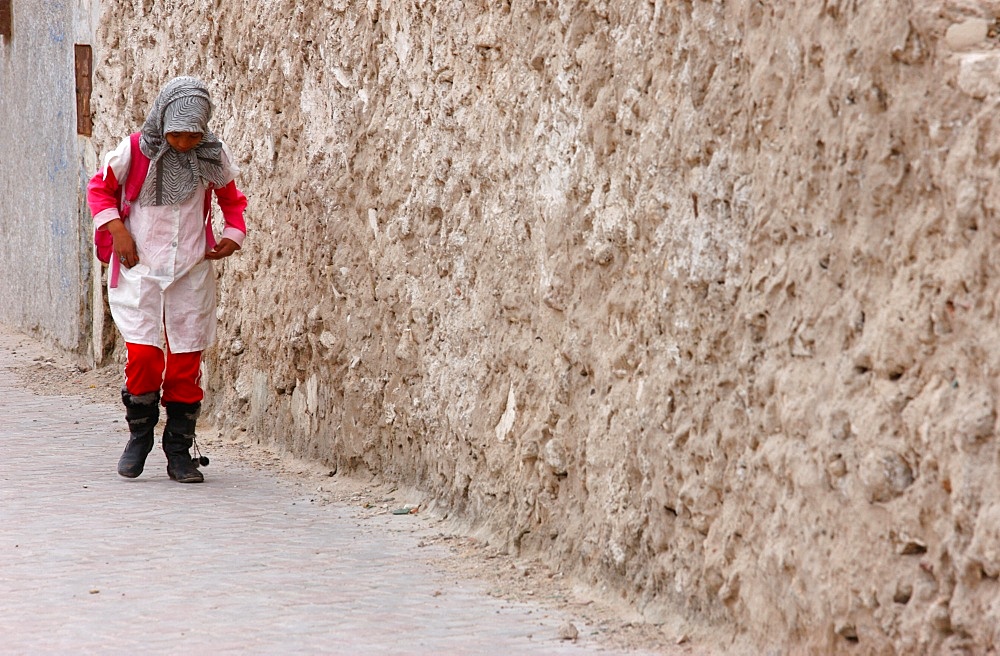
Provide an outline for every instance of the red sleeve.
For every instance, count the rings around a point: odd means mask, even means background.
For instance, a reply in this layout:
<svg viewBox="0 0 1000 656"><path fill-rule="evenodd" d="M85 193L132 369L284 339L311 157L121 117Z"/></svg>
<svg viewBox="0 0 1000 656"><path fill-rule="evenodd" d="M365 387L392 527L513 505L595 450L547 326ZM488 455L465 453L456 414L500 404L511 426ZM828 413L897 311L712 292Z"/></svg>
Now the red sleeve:
<svg viewBox="0 0 1000 656"><path fill-rule="evenodd" d="M119 203L118 196L119 184L111 167L109 166L102 170L98 171L91 179L87 187L87 198L92 216L96 217L106 210L113 209L117 214Z"/></svg>
<svg viewBox="0 0 1000 656"><path fill-rule="evenodd" d="M217 189L215 191L219 206L222 211L226 228L232 228L246 234L246 226L244 218L244 211L247 205L247 200L244 194L235 186L235 181L232 181L225 186Z"/></svg>

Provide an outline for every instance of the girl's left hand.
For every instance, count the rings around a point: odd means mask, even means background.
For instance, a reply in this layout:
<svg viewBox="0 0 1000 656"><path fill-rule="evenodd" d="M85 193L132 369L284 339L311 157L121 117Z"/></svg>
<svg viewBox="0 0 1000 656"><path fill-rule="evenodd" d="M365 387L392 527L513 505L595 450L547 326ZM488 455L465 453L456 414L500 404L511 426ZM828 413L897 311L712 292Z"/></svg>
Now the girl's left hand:
<svg viewBox="0 0 1000 656"><path fill-rule="evenodd" d="M211 260L219 260L230 256L240 248L235 242L227 238L223 238L212 251L206 253L205 258Z"/></svg>

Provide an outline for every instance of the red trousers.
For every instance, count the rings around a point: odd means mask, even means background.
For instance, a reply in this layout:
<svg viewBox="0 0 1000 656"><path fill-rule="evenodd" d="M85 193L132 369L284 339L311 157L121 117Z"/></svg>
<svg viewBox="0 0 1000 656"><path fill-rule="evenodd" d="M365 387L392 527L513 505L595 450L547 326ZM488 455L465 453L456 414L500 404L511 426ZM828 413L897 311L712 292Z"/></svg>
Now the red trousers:
<svg viewBox="0 0 1000 656"><path fill-rule="evenodd" d="M203 399L203 391L200 386L201 372L200 374L201 352L182 353L178 354L170 351L167 344L166 358L163 350L155 346L127 343L127 363L125 367L125 385L128 392L134 396L162 390L162 402L196 403Z"/></svg>

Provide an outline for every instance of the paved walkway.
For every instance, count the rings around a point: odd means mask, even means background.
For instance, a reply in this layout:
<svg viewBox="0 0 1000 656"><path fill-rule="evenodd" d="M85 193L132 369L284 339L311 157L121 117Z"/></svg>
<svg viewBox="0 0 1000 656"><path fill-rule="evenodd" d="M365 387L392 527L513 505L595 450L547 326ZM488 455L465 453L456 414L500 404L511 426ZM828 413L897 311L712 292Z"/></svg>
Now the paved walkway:
<svg viewBox="0 0 1000 656"><path fill-rule="evenodd" d="M159 446L151 455L144 475L133 481L116 476L115 465L126 434L120 406L89 403L84 398L37 396L23 390L9 368L20 360L0 335L0 654L90 653L297 654L605 654L578 622L579 642L559 641L558 629L569 618L547 609L497 600L474 582L456 584L426 563L428 546L414 559L418 537L391 530L386 523L420 519L386 515L359 523L351 506L312 504L265 473L216 456L202 485L181 485L168 480Z"/></svg>

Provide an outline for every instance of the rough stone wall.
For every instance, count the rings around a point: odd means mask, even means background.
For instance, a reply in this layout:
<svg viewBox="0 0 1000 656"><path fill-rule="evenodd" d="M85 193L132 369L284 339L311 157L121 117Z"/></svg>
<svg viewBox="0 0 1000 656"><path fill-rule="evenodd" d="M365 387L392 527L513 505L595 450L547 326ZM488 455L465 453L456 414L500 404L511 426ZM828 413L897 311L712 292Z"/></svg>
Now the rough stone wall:
<svg viewBox="0 0 1000 656"><path fill-rule="evenodd" d="M92 232L81 192L85 172L94 169L86 138L76 136L76 108L74 66L74 43L90 44L92 37L90 0L67 2L26 2L12 1L12 37L0 39L0 240L0 322L32 332L62 348L83 355L90 349L90 280Z"/></svg>
<svg viewBox="0 0 1000 656"><path fill-rule="evenodd" d="M227 425L302 454L422 486L454 513L480 522L510 549L539 555L634 602L653 621L676 617L751 641L823 652L915 653L967 647L978 653L999 644L1000 484L996 430L998 243L997 21L1000 2L760 2L388 1L301 3L284 0L167 2L107 1L98 51L97 145L104 150L137 124L161 83L187 71L209 79L220 104L216 130L240 156L253 233L243 252L222 267L220 344L209 362L214 409Z"/></svg>

